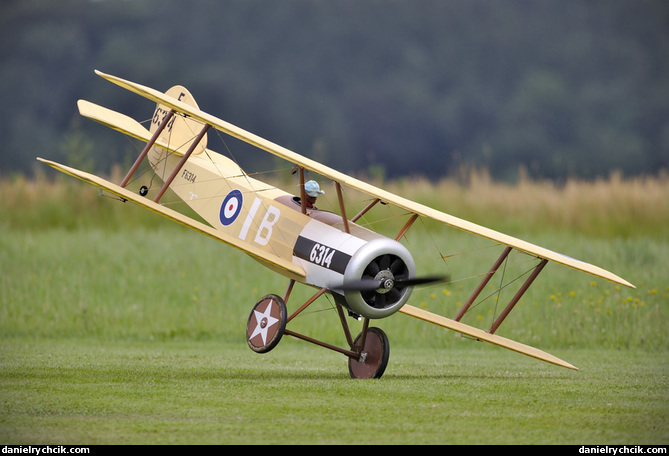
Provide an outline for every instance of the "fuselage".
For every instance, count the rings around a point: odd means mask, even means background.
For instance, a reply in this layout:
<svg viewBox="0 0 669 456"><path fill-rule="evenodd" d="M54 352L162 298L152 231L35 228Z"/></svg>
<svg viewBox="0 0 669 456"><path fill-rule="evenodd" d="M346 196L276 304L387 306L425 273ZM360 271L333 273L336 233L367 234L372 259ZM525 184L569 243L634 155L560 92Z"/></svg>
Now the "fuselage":
<svg viewBox="0 0 669 456"><path fill-rule="evenodd" d="M304 269L305 277L298 277L255 256L264 265L290 278L318 288L327 288L343 304L357 314L373 318L381 318L396 312L408 299L412 288L408 287L377 299L375 293L343 290L346 280L358 280L364 274L376 276L380 271L366 269L374 262L381 264L382 255L392 255L393 259L400 259L404 266L401 274L414 275L414 263L408 250L398 242L351 222L347 223L348 233L341 216L332 212L312 208L303 213L297 196L249 176L231 159L209 150L205 150L191 156L170 185L172 191L211 226L238 239L240 248L249 245L288 260ZM147 156L156 174L165 180L182 158L155 145ZM390 264L385 269L390 270Z"/></svg>

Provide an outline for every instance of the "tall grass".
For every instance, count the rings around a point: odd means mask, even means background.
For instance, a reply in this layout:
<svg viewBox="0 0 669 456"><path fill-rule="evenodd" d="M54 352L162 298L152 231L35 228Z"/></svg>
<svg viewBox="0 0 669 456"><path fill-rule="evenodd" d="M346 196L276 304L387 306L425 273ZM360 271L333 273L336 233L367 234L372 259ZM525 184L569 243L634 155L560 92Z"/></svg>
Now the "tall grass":
<svg viewBox="0 0 669 456"><path fill-rule="evenodd" d="M99 197L96 189L68 178L52 180L41 177L33 180L18 178L0 180L0 274L0 328L5 336L36 337L84 337L153 339L192 338L216 338L243 341L243 330L251 306L267 292L283 294L288 283L241 253L134 206ZM669 342L663 323L669 315L669 180L663 177L624 179L618 176L595 182L570 181L561 186L525 180L513 185L492 182L484 173L474 173L466 181L446 180L434 184L420 178L389 183L385 187L406 197L511 234L614 271L639 287L633 291L557 265L550 265L501 326L498 334L543 348L575 346L642 347L667 350ZM451 283L415 291L411 303L453 317L500 252L499 247L448 228L421 221L406 238L421 271L448 272ZM401 315L374 323L388 332L393 341L441 347L462 343L453 334ZM327 299L291 323L296 330L342 342L336 317ZM481 297L488 297L465 316L465 322L486 329L510 297L496 277ZM505 279L528 267L528 258L522 255L509 262ZM304 286L292 294L289 308L295 308L313 292ZM365 222L378 227L386 215ZM362 197L352 205L365 205ZM324 205L333 204L329 198L322 199Z"/></svg>
<svg viewBox="0 0 669 456"><path fill-rule="evenodd" d="M425 203L430 206L448 213L495 228L516 231L570 231L597 238L605 238L650 236L665 239L669 238L669 175L626 178L614 172L609 178L590 181L570 179L560 185L550 181L535 181L524 177L514 184L493 181L486 171L473 171L457 179L444 179L435 184L423 179L406 179L391 183L387 186L391 191Z"/></svg>
<svg viewBox="0 0 669 456"><path fill-rule="evenodd" d="M497 229L516 232L568 231L595 238L618 238L651 237L657 239L669 239L669 175L626 178L614 173L609 178L590 181L571 179L561 184L522 178L516 185L493 181L485 171L472 171L459 178L445 179L435 183L423 178L409 178L376 184L398 194L459 217ZM96 226L118 228L132 223L155 224L156 217L141 210L127 209L126 205L107 205L96 190L66 176L49 179L39 174L36 179L16 178L0 178L0 212L3 223L11 228L35 230L54 226L72 228ZM331 210L339 210L334 192L325 195ZM121 181L121 175L115 170L110 180ZM283 182L283 186L289 191L294 190L295 185ZM353 203L364 196L352 194Z"/></svg>
<svg viewBox="0 0 669 456"><path fill-rule="evenodd" d="M146 226L156 226L156 218L132 204L109 204L108 198L102 197L96 188L82 183L67 176L58 176L54 179L48 179L41 174L33 180L20 176L12 178L0 178L0 216L0 224L7 229L15 229L23 231L32 231L56 228L69 230L96 227L107 229L114 229L135 224ZM120 177L114 181L120 182Z"/></svg>

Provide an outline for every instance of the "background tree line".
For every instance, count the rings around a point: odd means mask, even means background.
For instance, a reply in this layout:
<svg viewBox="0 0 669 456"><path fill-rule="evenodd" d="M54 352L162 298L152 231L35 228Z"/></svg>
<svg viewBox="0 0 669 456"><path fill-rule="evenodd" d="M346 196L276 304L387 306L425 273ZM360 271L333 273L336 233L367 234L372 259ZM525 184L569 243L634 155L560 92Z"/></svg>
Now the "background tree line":
<svg viewBox="0 0 669 456"><path fill-rule="evenodd" d="M152 105L93 75L94 68L163 90L177 83L188 87L204 110L259 135L346 172L375 171L390 177L412 174L438 178L456 173L464 167L487 168L495 178L513 180L521 168L533 177L559 180L568 177L595 178L619 169L626 175L653 174L669 167L669 3L664 0L252 0L4 0L0 6L0 84L3 94L0 106L0 175L33 172L37 155L103 171L137 153L122 136L77 115L76 100L82 97L142 120L151 117ZM244 165L253 166L256 158L236 155Z"/></svg>

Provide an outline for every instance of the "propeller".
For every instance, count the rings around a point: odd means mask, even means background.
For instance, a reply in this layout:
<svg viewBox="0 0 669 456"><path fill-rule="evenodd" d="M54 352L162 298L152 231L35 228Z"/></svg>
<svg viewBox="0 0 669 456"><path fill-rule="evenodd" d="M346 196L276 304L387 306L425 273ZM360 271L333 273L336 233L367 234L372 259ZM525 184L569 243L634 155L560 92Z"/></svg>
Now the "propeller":
<svg viewBox="0 0 669 456"><path fill-rule="evenodd" d="M409 277L409 271L405 263L400 257L390 254L385 254L378 257L367 266L360 279L350 280L344 283L342 287L343 291L359 291L366 303L375 308L383 308L398 301L403 297L403 288L446 281L448 277L441 276Z"/></svg>
<svg viewBox="0 0 669 456"><path fill-rule="evenodd" d="M345 291L365 291L388 290L397 287L402 288L410 286L426 285L431 283L444 282L449 280L448 276L428 276L424 277L383 279L365 278L349 281L343 284L342 289Z"/></svg>

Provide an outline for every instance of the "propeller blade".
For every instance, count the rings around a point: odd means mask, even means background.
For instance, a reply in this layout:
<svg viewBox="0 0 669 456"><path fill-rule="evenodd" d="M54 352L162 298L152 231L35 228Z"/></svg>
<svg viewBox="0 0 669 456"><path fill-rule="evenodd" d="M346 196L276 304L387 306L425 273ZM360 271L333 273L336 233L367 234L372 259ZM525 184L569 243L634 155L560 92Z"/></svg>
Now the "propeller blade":
<svg viewBox="0 0 669 456"><path fill-rule="evenodd" d="M446 276L430 276L426 277L420 277L401 279L395 279L395 286L408 286L425 285L433 283L441 282L445 282L450 279Z"/></svg>
<svg viewBox="0 0 669 456"><path fill-rule="evenodd" d="M361 278L363 279L347 282L341 287L345 291L374 291L382 287L385 282L386 281L369 278ZM427 277L401 278L394 278L394 288L399 287L403 288L404 287L421 285L425 285L438 282L444 282L448 280L448 277L440 276L431 276Z"/></svg>
<svg viewBox="0 0 669 456"><path fill-rule="evenodd" d="M347 282L340 288L345 291L374 291L381 287L383 283L381 280L373 279L364 279Z"/></svg>

